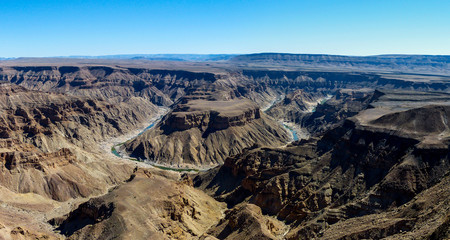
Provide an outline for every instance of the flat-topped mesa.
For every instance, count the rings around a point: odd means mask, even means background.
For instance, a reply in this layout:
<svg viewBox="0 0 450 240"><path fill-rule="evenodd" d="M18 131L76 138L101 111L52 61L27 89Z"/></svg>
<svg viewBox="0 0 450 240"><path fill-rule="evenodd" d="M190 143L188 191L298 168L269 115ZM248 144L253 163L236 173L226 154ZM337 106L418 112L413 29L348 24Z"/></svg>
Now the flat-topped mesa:
<svg viewBox="0 0 450 240"><path fill-rule="evenodd" d="M239 99L228 101L216 101L196 100L192 100L188 103L177 106L164 122L167 127L173 131L181 131L193 128L198 128L203 131L222 130L234 126L242 126L255 119L259 119L261 116L260 110L257 105L248 100Z"/></svg>
<svg viewBox="0 0 450 240"><path fill-rule="evenodd" d="M240 153L243 149L256 145L271 145L280 146L289 141L289 136L282 126L273 120L266 117L260 110L257 105L248 99L237 98L228 101L222 100L213 101L202 99L196 99L182 102L155 127L132 140L125 143L124 148L133 157L149 160L158 164L180 167L208 168L222 163L228 156Z"/></svg>

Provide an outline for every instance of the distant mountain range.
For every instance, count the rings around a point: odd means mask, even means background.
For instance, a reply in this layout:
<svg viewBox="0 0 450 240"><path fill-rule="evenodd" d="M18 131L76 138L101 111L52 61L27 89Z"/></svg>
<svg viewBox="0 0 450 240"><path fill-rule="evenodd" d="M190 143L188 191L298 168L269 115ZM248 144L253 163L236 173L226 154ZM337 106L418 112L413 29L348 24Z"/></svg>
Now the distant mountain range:
<svg viewBox="0 0 450 240"><path fill-rule="evenodd" d="M293 62L316 63L332 62L347 63L354 63L358 62L371 63L395 63L420 62L425 64L436 63L450 64L450 55L409 55L389 54L383 55L361 56L332 55L326 54L303 54L281 53L256 53L254 54L125 54L111 55L89 56L78 55L72 56L63 56L49 57L52 58L64 58L87 59L139 59L156 60L179 61L223 61L230 60L234 62L250 61L255 62ZM17 59L15 58L10 58L0 57L0 60Z"/></svg>
<svg viewBox="0 0 450 240"><path fill-rule="evenodd" d="M235 54L131 54L115 55L93 56L64 56L56 58L77 59L90 59L105 60L109 59L116 60L139 60L162 61L191 62L209 62L222 63L236 65L243 67L276 67L326 69L333 70L384 71L405 72L450 75L450 55L397 55L393 54L389 55L359 56L332 55L322 54L301 54L279 53L259 53L255 54L245 54L241 55ZM0 58L0 60L10 60L16 58ZM22 60L28 61L27 58L19 58Z"/></svg>
<svg viewBox="0 0 450 240"><path fill-rule="evenodd" d="M358 63L377 64L375 65L384 64L400 64L411 63L432 64L437 65L450 63L450 55L384 55L362 56L329 55L325 54L300 54L278 53L259 53L255 54L238 55L230 59L235 62L243 61L262 62L292 62L299 63L297 62L308 63L346 63L351 64Z"/></svg>
<svg viewBox="0 0 450 240"><path fill-rule="evenodd" d="M161 61L201 61L199 62L208 61L221 61L228 60L233 57L237 56L237 54L125 54L121 55L115 55L93 56L68 56L68 58L94 59L141 59Z"/></svg>
<svg viewBox="0 0 450 240"><path fill-rule="evenodd" d="M277 53L260 53L256 54L239 55L230 59L230 62L243 65L252 66L276 66L299 67L322 68L357 70L383 70L392 71L413 72L450 74L450 55L385 55L363 56L350 56L336 55L314 54L299 54Z"/></svg>

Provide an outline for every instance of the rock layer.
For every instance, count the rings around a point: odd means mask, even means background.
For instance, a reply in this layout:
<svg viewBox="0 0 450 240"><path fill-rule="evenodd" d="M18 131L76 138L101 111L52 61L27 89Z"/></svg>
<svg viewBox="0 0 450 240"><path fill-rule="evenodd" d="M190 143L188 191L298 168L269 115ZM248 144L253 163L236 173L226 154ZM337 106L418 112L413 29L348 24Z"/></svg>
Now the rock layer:
<svg viewBox="0 0 450 240"><path fill-rule="evenodd" d="M292 144L284 148L260 148L248 149L240 154L227 158L223 166L200 174L194 180L194 185L208 192L217 199L227 202L230 207L243 202L248 202L259 206L265 214L273 215L290 223L291 229L286 235L287 239L327 237L325 239L348 238L401 238L406 230L405 238L440 235L445 237L446 231L442 230L447 224L448 206L444 206L450 199L437 196L450 190L447 184L450 167L449 135L446 131L448 123L443 127L436 125L437 131L411 132L408 124L415 121L415 126L425 126L428 119L440 119L447 114L446 106L425 107L427 118L422 118L424 109L414 109L396 113L391 113L382 107L369 109L344 122L319 138L313 138ZM368 119L367 114L382 122L386 118L393 123L405 122L406 126L391 130L388 124L376 125ZM385 101L393 95L384 95L381 101ZM438 206L423 203L428 201L438 203ZM376 117L372 112L378 112L383 116ZM390 106L396 109L395 105L391 102ZM380 100L374 100L373 106ZM355 225L359 220L363 224ZM381 220L373 221L376 217Z"/></svg>
<svg viewBox="0 0 450 240"><path fill-rule="evenodd" d="M2 173L0 180L2 186L17 193L33 193L59 201L65 201L76 198L85 197L103 192L111 183L119 183L131 173L131 167L123 164L111 164L99 161L98 157L94 154L98 149L97 142L129 131L145 120L147 114L151 115L156 108L150 104L138 106L134 106L124 103L117 105L112 105L103 101L51 93L46 93L35 91L30 91L18 86L6 84L0 86L0 113L0 166ZM135 98L129 101L134 102Z"/></svg>
<svg viewBox="0 0 450 240"><path fill-rule="evenodd" d="M190 100L185 104L180 104L170 113L154 128L124 144L124 148L133 156L152 161L161 164L180 166L205 167L221 164L226 157L238 153L243 149L257 144L264 145L281 145L288 141L289 137L283 128L279 124L263 115L256 105L245 99L236 99L227 101Z"/></svg>

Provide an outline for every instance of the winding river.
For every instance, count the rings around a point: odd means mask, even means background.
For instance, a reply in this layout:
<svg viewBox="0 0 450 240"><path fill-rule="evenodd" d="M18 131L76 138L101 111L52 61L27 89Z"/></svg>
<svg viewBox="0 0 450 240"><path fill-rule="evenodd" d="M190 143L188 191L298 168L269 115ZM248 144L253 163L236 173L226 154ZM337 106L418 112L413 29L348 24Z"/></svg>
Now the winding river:
<svg viewBox="0 0 450 240"><path fill-rule="evenodd" d="M113 144L111 148L111 153L118 157L125 159L137 161L139 160L129 156L125 153L121 151L118 151L118 148L125 143L125 142L138 136L149 130L159 123L163 117L168 113L170 109L163 107L161 107L158 112L157 116L153 118L150 122L148 126L143 129L136 134L129 136L125 139L121 139L118 143ZM169 170L181 172L182 171L200 171L195 169L187 169L173 168L155 164L148 161L143 161L145 163L164 170ZM291 126L287 123L279 121L282 126L292 134L292 141L299 141L299 136L296 130ZM285 95L280 95L272 101L269 105L264 108L262 108L263 112L267 111L276 104L284 99ZM318 104L322 104L332 97L329 95L321 100ZM312 111L313 112L315 111L315 107Z"/></svg>
<svg viewBox="0 0 450 240"><path fill-rule="evenodd" d="M111 148L111 153L118 157L122 158L127 159L135 160L126 155L121 152L119 152L117 148L124 144L125 142L143 134L143 133L152 128L166 115L169 110L169 108L164 107L160 107L158 112L156 116L152 118L148 126L138 132L126 137L126 139L122 139L119 143L114 144Z"/></svg>
<svg viewBox="0 0 450 240"><path fill-rule="evenodd" d="M276 104L282 101L285 97L285 95L284 94L279 96L272 101L271 101L269 105L261 109L264 113L265 112L269 110ZM284 128L290 132L291 132L293 141L297 141L299 140L298 135L296 131L293 127L288 126L286 123L282 122L281 123L281 124Z"/></svg>
<svg viewBox="0 0 450 240"><path fill-rule="evenodd" d="M120 146L124 144L125 142L143 134L145 132L151 129L160 122L163 117L168 113L170 109L169 108L161 107L156 117L155 116L151 122L150 122L148 126L141 130L139 133L129 136L126 140L119 143L114 144L111 148L111 153L120 158L129 160L142 162L142 163L151 165L152 166L160 169L181 172L188 171L186 172L195 171L203 171L206 169L198 170L199 169L179 168L169 167L161 165L148 161L149 160L139 161L138 159L130 157L124 152L118 150Z"/></svg>

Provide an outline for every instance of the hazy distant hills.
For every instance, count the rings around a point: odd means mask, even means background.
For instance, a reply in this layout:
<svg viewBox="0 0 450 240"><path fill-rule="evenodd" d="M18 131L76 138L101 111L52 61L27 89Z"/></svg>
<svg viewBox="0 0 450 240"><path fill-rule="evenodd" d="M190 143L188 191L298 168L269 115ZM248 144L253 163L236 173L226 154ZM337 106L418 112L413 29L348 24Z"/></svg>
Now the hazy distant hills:
<svg viewBox="0 0 450 240"><path fill-rule="evenodd" d="M185 62L208 63L213 63L217 66L224 66L229 67L233 65L244 68L262 67L277 68L311 69L347 71L376 71L403 72L427 74L450 75L450 55L393 55L353 56L318 54L301 54L279 53L259 53L255 54L245 54L241 55L235 54L131 54L115 55L93 56L67 56L51 58L45 58L47 61L53 59L59 62L74 59L78 60L115 61L142 60L160 62ZM1 58L0 60L13 60L23 62L34 62L38 59L42 63L42 58Z"/></svg>
<svg viewBox="0 0 450 240"><path fill-rule="evenodd" d="M104 59L133 60L140 59L144 60L163 61L192 61L196 62L213 61L221 61L228 60L233 57L238 55L236 54L121 54L117 55L113 55L91 56L85 56L81 55L77 56L64 56L48 57L51 58L58 58L81 59ZM0 57L0 61L1 60L19 59L18 58L8 58ZM29 57L22 57L20 59L26 59Z"/></svg>
<svg viewBox="0 0 450 240"><path fill-rule="evenodd" d="M93 56L69 56L69 58L73 58L96 59L140 59L160 61L201 61L199 62L208 61L220 61L227 60L238 55L234 54L124 54L120 55L115 55Z"/></svg>
<svg viewBox="0 0 450 240"><path fill-rule="evenodd" d="M336 64L340 65L344 64L351 65L361 64L374 65L408 65L412 64L417 65L427 65L435 67L448 67L450 63L450 55L385 55L363 56L325 55L327 54L299 54L277 53L261 53L257 54L238 55L230 59L235 62L247 62L272 63L311 64Z"/></svg>
<svg viewBox="0 0 450 240"><path fill-rule="evenodd" d="M306 67L327 67L343 69L387 70L400 71L406 71L428 73L450 74L450 55L386 55L364 56L350 56L336 55L314 54L299 54L277 53L260 53L256 54L239 55L230 59L230 62L252 66L253 65L272 66L276 65Z"/></svg>

